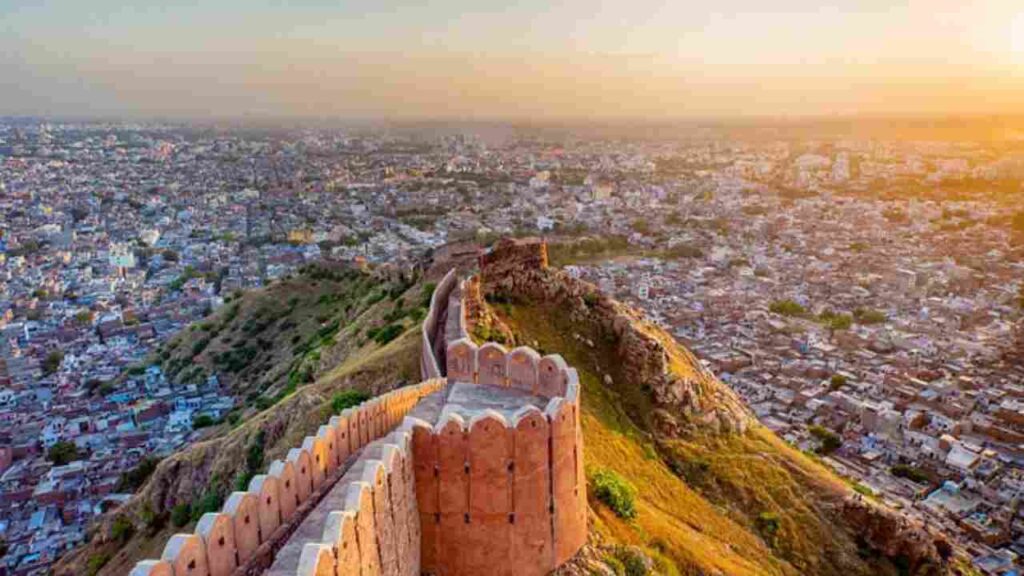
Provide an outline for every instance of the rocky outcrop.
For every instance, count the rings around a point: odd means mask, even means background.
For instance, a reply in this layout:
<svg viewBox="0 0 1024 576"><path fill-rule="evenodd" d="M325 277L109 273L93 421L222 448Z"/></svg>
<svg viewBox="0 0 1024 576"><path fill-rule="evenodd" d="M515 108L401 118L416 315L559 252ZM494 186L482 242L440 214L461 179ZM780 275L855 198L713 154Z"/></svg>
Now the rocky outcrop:
<svg viewBox="0 0 1024 576"><path fill-rule="evenodd" d="M926 575L947 573L948 563L953 554L953 548L945 538L931 534L918 524L896 512L857 497L853 497L843 502L840 513L843 518L860 536L871 549L890 559L902 559L911 574Z"/></svg>
<svg viewBox="0 0 1024 576"><path fill-rule="evenodd" d="M467 333L480 343L491 341L498 342L505 345L511 345L515 340L514 335L511 331L491 310L485 303L481 291L480 277L475 275L465 281L463 287L463 304L465 308L465 317Z"/></svg>
<svg viewBox="0 0 1024 576"><path fill-rule="evenodd" d="M616 372L602 375L606 387L619 392L618 402L630 392L649 399L653 405L645 412L631 410L631 417L646 418L651 430L661 436L681 438L692 432L742 433L757 423L740 399L701 365L691 353L635 310L604 295L594 285L571 278L567 274L544 266L546 247L540 239L499 243L495 249L481 258L482 294L479 307L485 308L485 298L497 310L503 304L529 303L533 309L549 311L556 327L576 331L576 339L595 354L615 361L600 363ZM837 482L835 487L809 497L824 503L823 516L840 526L862 545L864 553L909 569L907 573L919 575L948 574L952 549L947 540L937 537L899 513L860 498ZM590 554L583 554L573 563L562 568L562 574L602 573L606 567L600 548L590 549Z"/></svg>
<svg viewBox="0 0 1024 576"><path fill-rule="evenodd" d="M660 432L675 435L693 426L725 432L744 431L753 419L740 399L701 365L695 357L663 332L643 318L641 313L608 297L593 285L573 278L563 272L547 267L547 245L540 239L517 239L501 241L480 259L483 297L496 301L526 299L557 308L593 342L596 337L602 345L613 346L616 357L622 360L616 374L606 375L606 379L617 380L649 391L654 410L648 415L654 428Z"/></svg>

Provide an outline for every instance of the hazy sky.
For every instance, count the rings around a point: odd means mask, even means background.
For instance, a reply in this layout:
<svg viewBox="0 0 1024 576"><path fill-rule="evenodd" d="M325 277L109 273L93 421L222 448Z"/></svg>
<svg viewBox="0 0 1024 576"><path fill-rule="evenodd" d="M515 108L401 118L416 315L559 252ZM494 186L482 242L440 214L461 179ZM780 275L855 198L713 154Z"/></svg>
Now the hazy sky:
<svg viewBox="0 0 1024 576"><path fill-rule="evenodd" d="M407 2L390 0L231 0L126 2L113 0L0 0L0 115L323 116L413 118L663 118L772 115L1024 113L1024 0L832 0L622 0L518 1L456 0Z"/></svg>

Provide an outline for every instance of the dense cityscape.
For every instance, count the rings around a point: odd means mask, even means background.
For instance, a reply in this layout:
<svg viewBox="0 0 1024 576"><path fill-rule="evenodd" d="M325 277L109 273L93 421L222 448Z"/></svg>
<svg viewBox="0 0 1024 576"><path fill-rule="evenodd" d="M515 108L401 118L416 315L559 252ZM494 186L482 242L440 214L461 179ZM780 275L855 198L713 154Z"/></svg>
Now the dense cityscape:
<svg viewBox="0 0 1024 576"><path fill-rule="evenodd" d="M91 521L130 498L129 475L149 456L165 456L202 437L206 423L222 420L240 405L214 374L201 381L168 376L150 359L162 344L239 293L271 284L308 263L327 260L357 267L411 267L433 250L455 240L489 241L505 234L548 237L555 264L642 310L673 333L746 400L763 424L847 477L858 491L892 504L951 536L985 573L1004 574L1024 552L1024 519L1017 507L1024 480L1024 372L1018 353L1024 301L1024 214L1016 203L1024 171L1024 153L973 143L701 137L684 140L592 137L501 131L237 130L150 124L11 122L0 123L0 505L1 574L41 574L67 551L86 540Z"/></svg>

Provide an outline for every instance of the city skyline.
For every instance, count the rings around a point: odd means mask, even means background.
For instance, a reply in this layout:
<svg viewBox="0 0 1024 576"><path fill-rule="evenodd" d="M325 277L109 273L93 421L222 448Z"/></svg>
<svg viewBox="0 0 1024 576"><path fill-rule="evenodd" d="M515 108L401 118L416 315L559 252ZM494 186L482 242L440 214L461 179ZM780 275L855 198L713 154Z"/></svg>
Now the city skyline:
<svg viewBox="0 0 1024 576"><path fill-rule="evenodd" d="M342 6L311 0L283 7L275 2L221 2L215 7L189 2L135 9L110 0L83 5L59 0L34 4L18 0L0 8L0 72L8 80L0 114L39 116L285 117L514 119L580 119L888 115L1017 114L1024 95L1024 18L1011 2L994 0L963 8L955 2L845 2L825 9L800 0L790 0L766 10L746 0L688 6L656 0L628 4L564 2L557 5L444 2L422 7L393 2L350 2Z"/></svg>

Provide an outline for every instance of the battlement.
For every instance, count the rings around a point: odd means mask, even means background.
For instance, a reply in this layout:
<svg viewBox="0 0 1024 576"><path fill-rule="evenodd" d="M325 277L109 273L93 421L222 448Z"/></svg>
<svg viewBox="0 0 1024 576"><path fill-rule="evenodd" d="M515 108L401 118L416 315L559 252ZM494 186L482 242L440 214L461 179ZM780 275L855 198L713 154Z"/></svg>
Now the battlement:
<svg viewBox="0 0 1024 576"><path fill-rule="evenodd" d="M366 453L365 447L397 426L403 418L423 397L443 389L444 379L432 379L417 385L396 390L344 411L320 427L316 435L305 438L301 446L290 450L285 460L274 461L266 473L253 477L247 490L232 493L219 513L208 513L201 518L193 534L176 534L168 541L159 560L148 560L137 563L130 576L222 576L259 573L259 568L289 536L295 525L325 493L330 479L335 480L342 469L353 470L355 455Z"/></svg>
<svg viewBox="0 0 1024 576"><path fill-rule="evenodd" d="M580 421L580 386L577 372L558 355L543 356L526 346L509 351L498 343L475 344L467 337L461 285L453 270L436 286L422 330L421 368L425 381L417 386L399 389L335 417L282 461L273 462L267 474L254 478L247 492L233 493L221 513L205 515L192 535L174 535L160 560L138 563L131 576L222 576L263 573L272 576L386 576L499 574L537 576L549 573L576 554L587 538L587 507Z"/></svg>

